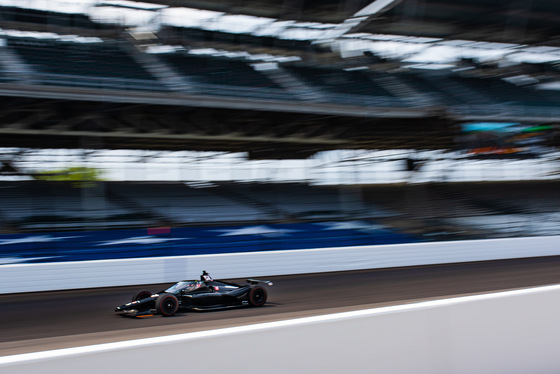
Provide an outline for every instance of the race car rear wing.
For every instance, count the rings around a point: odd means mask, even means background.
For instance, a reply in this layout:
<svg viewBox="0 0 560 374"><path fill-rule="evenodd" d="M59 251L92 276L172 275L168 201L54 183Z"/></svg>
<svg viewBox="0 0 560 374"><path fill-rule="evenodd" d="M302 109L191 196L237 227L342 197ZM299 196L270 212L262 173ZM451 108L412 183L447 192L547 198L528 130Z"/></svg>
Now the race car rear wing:
<svg viewBox="0 0 560 374"><path fill-rule="evenodd" d="M273 284L273 282L265 280L247 279L247 283L248 282L251 284L256 284L263 283L269 286L272 286Z"/></svg>

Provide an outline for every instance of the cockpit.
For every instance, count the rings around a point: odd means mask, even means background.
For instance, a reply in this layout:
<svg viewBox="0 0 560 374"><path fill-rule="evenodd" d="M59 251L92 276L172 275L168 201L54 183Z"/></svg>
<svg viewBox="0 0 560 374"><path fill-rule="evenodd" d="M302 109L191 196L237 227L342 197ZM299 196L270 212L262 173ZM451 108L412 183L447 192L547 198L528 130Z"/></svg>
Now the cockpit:
<svg viewBox="0 0 560 374"><path fill-rule="evenodd" d="M165 290L165 292L170 293L174 293L182 291L184 292L188 292L193 291L205 286L204 282L200 281L182 281L177 283L169 288Z"/></svg>

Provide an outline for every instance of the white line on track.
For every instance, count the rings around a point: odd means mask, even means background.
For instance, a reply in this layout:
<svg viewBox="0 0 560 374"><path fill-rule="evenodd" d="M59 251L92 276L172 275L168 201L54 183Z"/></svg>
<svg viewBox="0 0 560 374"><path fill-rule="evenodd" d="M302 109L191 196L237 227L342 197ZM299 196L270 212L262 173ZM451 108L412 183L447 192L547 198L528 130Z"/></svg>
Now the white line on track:
<svg viewBox="0 0 560 374"><path fill-rule="evenodd" d="M307 324L326 322L377 315L430 308L475 301L492 299L551 291L560 290L560 285L553 285L539 287L466 296L420 302L362 310L345 312L264 323L211 330L132 340L53 350L21 354L0 357L0 366L29 361L77 355L130 348L198 339L277 328Z"/></svg>

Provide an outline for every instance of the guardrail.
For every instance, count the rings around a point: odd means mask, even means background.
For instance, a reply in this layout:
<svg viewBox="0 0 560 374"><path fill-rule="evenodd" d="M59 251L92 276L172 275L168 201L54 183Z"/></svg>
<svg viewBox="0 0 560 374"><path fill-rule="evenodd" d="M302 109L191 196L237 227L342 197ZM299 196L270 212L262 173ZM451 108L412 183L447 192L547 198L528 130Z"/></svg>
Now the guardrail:
<svg viewBox="0 0 560 374"><path fill-rule="evenodd" d="M50 263L4 265L0 267L0 293L12 293L117 286L140 284L174 282L182 279L197 278L202 270L208 270L215 278L236 278L354 270L494 260L560 255L560 236L500 239L446 242L384 245L297 250L252 252L186 256Z"/></svg>
<svg viewBox="0 0 560 374"><path fill-rule="evenodd" d="M548 122L552 122L560 113L559 109L550 103L543 102L538 105L524 105L520 103L500 103L484 105L462 105L448 106L448 112L456 116L466 118L481 118L484 116L488 116L496 120L512 118L514 119L525 118L540 118Z"/></svg>
<svg viewBox="0 0 560 374"><path fill-rule="evenodd" d="M79 87L103 89L134 90L153 91L159 91L164 92L169 90L157 80L139 79L132 78L110 77L63 74L43 73L35 72L30 74L30 78L35 84L55 85L73 87Z"/></svg>

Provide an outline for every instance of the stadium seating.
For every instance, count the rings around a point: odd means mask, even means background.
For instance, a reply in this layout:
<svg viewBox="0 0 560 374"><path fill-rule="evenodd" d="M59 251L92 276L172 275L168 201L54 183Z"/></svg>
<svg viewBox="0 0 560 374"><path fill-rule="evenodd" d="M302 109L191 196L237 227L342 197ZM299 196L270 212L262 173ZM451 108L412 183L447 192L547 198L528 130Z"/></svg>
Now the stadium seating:
<svg viewBox="0 0 560 374"><path fill-rule="evenodd" d="M269 80L263 75L256 71L244 61L227 58L216 58L204 56L190 55L178 52L159 55L165 60L182 72L185 76L190 77L193 82L226 85L244 86L253 87L280 88L273 82Z"/></svg>
<svg viewBox="0 0 560 374"><path fill-rule="evenodd" d="M23 60L35 70L36 75L35 80L41 83L55 85L65 85L90 87L153 90L161 89L161 85L141 66L136 63L118 43L81 43L50 40L42 40L34 38L17 38L9 37L8 46L14 50Z"/></svg>
<svg viewBox="0 0 560 374"><path fill-rule="evenodd" d="M205 225L274 222L309 222L325 220L374 218L394 215L396 213L374 204L363 204L355 194L328 187L315 187L297 183L273 184L250 184L222 183L210 188L193 188L181 183L141 183L107 182L85 187L67 182L24 181L1 183L0 212L4 226L15 228L19 231L54 231L100 227L130 228L154 225Z"/></svg>
<svg viewBox="0 0 560 374"><path fill-rule="evenodd" d="M462 235L468 237L501 235L499 221L533 217L537 221L556 222L560 200L556 195L557 182L533 182L529 185L523 182L443 184L439 183L403 186L386 185L354 187L314 186L298 183L269 184L265 183L219 183L209 188L194 188L181 183L147 183L104 182L92 187L84 187L67 182L22 181L0 183L0 218L5 232L12 230L25 232L44 231L79 230L98 228L130 228L163 225L188 226L291 222L312 222L360 219L380 220L408 231L413 226L411 233L430 232L433 221L444 222L457 231L464 231ZM486 230L475 230L476 218L493 215L497 223ZM459 225L457 219L463 220L473 216L472 224Z"/></svg>
<svg viewBox="0 0 560 374"><path fill-rule="evenodd" d="M285 68L313 84L335 92L350 94L374 96L392 96L390 93L374 83L371 79L371 75L363 71L345 71L341 69L327 68L297 67L293 65Z"/></svg>
<svg viewBox="0 0 560 374"><path fill-rule="evenodd" d="M538 90L528 86L518 86L496 77L479 78L460 75L447 71L406 71L382 73L367 69L357 70L344 70L340 68L304 66L300 64L282 63L278 66L284 74L290 75L314 92L313 99L340 104L391 107L440 105L454 108L469 107L472 111L477 105L479 111L499 105L518 111L530 112L533 108L554 109L560 97L557 91ZM87 43L38 38L7 36L7 47L18 55L30 68L32 81L39 84L115 89L161 91L168 91L165 85L149 73L140 61L131 56L133 46L124 40ZM255 70L249 61L245 59L192 54L184 50L159 54L152 56L174 72L185 78L191 94L228 96L278 100L307 100L305 96L294 94L271 79L272 75ZM0 80L12 81L8 75L0 73ZM144 53L134 50L136 54Z"/></svg>
<svg viewBox="0 0 560 374"><path fill-rule="evenodd" d="M537 90L531 87L519 86L505 81L498 77L481 78L460 76L442 72L430 73L408 72L410 73L398 73L394 75L403 80L417 91L423 92L443 105L453 107L459 105L484 105L511 104L521 106L527 105L532 106L554 107L560 98L560 94L556 91Z"/></svg>
<svg viewBox="0 0 560 374"><path fill-rule="evenodd" d="M159 59L185 77L189 81L193 88L204 94L277 99L290 100L294 98L265 75L255 70L248 62L239 59L220 57L214 57L206 55L192 55L180 50L179 52L158 54Z"/></svg>
<svg viewBox="0 0 560 374"><path fill-rule="evenodd" d="M133 211L114 203L101 188L81 188L73 184L53 182L23 182L3 182L1 186L0 203L1 207L0 212L4 226L15 228L19 231L40 231L81 230L89 228L124 227L134 227L151 222L145 213Z"/></svg>
<svg viewBox="0 0 560 374"><path fill-rule="evenodd" d="M435 239L497 238L507 236L523 236L556 235L560 234L560 200L556 195L558 182L534 181L529 182L463 183L439 183L405 186L398 188L394 186L374 186L362 189L365 200L401 213L399 217L390 217L383 222L398 227L407 232L428 238Z"/></svg>
<svg viewBox="0 0 560 374"><path fill-rule="evenodd" d="M66 28L71 28L91 30L116 29L115 25L106 25L92 21L86 14L68 13L62 13L51 11L32 9L28 9L24 7L3 6L0 15L0 20L7 22L19 22L28 24L43 25L47 25L51 28L57 27Z"/></svg>
<svg viewBox="0 0 560 374"><path fill-rule="evenodd" d="M401 101L390 92L374 81L375 75L371 72L359 70L355 71L347 71L340 69L332 68L300 66L290 65L283 68L303 81L307 82L310 86L321 89L325 93L330 93L329 97L331 101L349 104L364 105L395 106L399 106L403 105Z"/></svg>
<svg viewBox="0 0 560 374"><path fill-rule="evenodd" d="M234 252L400 243L422 241L493 238L560 234L560 199L556 195L559 182L515 182L360 186L360 191L345 191L348 187L316 186L294 183L219 183L207 188L194 188L181 183L140 183L106 182L86 187L66 182L38 181L0 182L0 223L0 257L27 257L36 261L59 261Z"/></svg>
<svg viewBox="0 0 560 374"><path fill-rule="evenodd" d="M107 182L83 186L65 182L25 181L0 183L0 223L0 265L4 259L22 262L69 261L237 252L401 243L419 241L417 238L374 223L371 217L388 213L343 196L337 190L311 187L303 184L281 184L272 186L237 184L219 184L210 188L192 188L180 183L135 183Z"/></svg>
<svg viewBox="0 0 560 374"><path fill-rule="evenodd" d="M347 193L342 189L307 185L295 183L284 183L282 184L223 184L219 187L226 195L242 196L247 203L257 206L266 206L277 212L278 216L294 220L308 220L362 218L374 218L394 215L391 211L383 209L378 205L370 204L365 204L360 200L359 195L351 191Z"/></svg>
<svg viewBox="0 0 560 374"><path fill-rule="evenodd" d="M122 200L124 199L135 204L138 210L150 212L151 215L165 221L181 225L195 223L204 224L247 222L272 219L265 212L261 212L251 206L247 206L213 193L207 189L200 189L190 188L180 183L171 183L167 184L159 183L132 184L116 183L107 186L113 195Z"/></svg>

